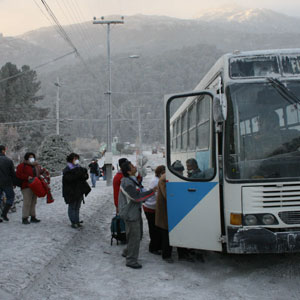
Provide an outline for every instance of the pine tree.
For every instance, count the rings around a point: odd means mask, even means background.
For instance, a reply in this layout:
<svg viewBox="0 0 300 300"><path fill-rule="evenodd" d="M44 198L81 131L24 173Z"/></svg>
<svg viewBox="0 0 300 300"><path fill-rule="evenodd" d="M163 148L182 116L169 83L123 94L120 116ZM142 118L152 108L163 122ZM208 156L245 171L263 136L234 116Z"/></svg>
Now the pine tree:
<svg viewBox="0 0 300 300"><path fill-rule="evenodd" d="M36 71L31 70L29 66L25 65L18 69L16 65L8 62L0 70L0 123L15 122L19 122L21 123L15 124L19 138L13 147L13 150L17 151L23 148L33 151L35 151L43 138L43 127L46 125L42 123L22 123L22 121L43 120L48 114L48 110L43 108L37 107L36 104L38 101L43 99L43 96L36 94L40 91L41 82L37 80L37 76ZM7 77L8 79L1 82L1 79L6 79ZM9 124L5 126L13 126Z"/></svg>

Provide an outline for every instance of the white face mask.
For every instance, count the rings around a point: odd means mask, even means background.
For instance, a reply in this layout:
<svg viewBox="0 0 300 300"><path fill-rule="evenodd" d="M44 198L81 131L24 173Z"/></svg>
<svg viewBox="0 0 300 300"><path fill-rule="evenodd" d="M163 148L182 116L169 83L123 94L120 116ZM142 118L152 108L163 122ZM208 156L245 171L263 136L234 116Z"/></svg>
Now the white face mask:
<svg viewBox="0 0 300 300"><path fill-rule="evenodd" d="M79 160L78 159L74 161L75 166L76 165L79 164Z"/></svg>
<svg viewBox="0 0 300 300"><path fill-rule="evenodd" d="M35 158L31 157L29 159L30 164L31 163L35 162Z"/></svg>

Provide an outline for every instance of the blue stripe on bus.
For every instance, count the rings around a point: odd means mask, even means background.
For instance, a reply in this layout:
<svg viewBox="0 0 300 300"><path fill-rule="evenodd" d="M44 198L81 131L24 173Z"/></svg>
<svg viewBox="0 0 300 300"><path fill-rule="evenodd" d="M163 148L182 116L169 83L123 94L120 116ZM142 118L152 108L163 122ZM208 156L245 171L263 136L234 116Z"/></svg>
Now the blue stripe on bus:
<svg viewBox="0 0 300 300"><path fill-rule="evenodd" d="M192 210L217 184L217 182L167 182L167 200L168 220L169 232ZM196 192L189 192L188 189L196 189Z"/></svg>

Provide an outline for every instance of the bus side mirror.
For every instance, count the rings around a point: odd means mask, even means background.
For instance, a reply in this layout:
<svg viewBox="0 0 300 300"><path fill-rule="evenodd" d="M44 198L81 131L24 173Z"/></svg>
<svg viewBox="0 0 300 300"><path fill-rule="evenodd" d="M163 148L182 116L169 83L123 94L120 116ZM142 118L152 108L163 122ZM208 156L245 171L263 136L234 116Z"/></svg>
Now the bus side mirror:
<svg viewBox="0 0 300 300"><path fill-rule="evenodd" d="M213 117L215 122L217 123L221 123L225 121L227 116L227 103L226 99L223 94L222 97L223 98L215 97L213 100Z"/></svg>

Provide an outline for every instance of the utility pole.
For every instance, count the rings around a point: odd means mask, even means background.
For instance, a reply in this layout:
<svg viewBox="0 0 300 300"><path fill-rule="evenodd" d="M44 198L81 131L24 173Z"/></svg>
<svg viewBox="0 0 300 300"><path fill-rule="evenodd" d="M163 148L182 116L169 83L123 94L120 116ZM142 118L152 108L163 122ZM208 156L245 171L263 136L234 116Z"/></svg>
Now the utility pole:
<svg viewBox="0 0 300 300"><path fill-rule="evenodd" d="M57 81L53 84L56 86L57 86L57 90L56 105L56 134L58 135L60 134L59 125L59 108L60 96L60 92L59 90L61 86L59 82L59 77L57 77Z"/></svg>
<svg viewBox="0 0 300 300"><path fill-rule="evenodd" d="M96 20L95 16L94 19L93 24L96 24L107 25L107 46L108 68L108 91L104 94L108 95L108 109L107 132L107 150L105 154L106 173L107 173L106 179L107 181L107 186L111 186L112 184L112 127L111 104L111 66L110 43L110 25L113 24L115 25L120 24L124 24L124 17L122 17L122 20L104 20L104 17L101 17L101 20Z"/></svg>
<svg viewBox="0 0 300 300"><path fill-rule="evenodd" d="M141 158L142 156L142 137L141 120L141 108L143 108L143 106L132 106L133 108L137 108L138 114L138 152L137 161L138 163L138 158Z"/></svg>

